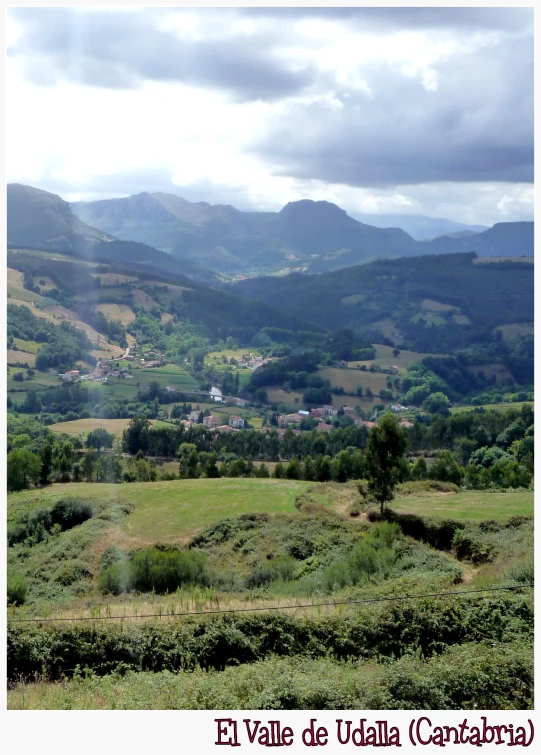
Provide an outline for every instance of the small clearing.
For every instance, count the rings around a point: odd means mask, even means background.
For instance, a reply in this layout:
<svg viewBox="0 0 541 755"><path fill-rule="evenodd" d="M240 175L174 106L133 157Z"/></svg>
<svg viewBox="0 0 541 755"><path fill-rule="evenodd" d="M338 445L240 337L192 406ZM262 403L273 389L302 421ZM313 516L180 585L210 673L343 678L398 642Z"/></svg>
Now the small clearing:
<svg viewBox="0 0 541 755"><path fill-rule="evenodd" d="M104 316L110 320L116 320L125 325L135 320L135 315L130 306L126 304L105 303L101 303L96 306L96 309L104 314Z"/></svg>

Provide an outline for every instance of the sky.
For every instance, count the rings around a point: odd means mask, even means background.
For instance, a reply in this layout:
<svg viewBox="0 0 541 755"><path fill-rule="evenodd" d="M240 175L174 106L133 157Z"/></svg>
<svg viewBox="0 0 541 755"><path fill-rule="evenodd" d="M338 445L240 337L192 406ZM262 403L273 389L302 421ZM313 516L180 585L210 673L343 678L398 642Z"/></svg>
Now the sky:
<svg viewBox="0 0 541 755"><path fill-rule="evenodd" d="M126 196L144 191L174 193L189 200L233 205L239 209L277 211L288 202L307 198L334 202L349 212L422 214L478 224L533 219L533 10L525 8L32 8L12 7L7 10L6 115L6 181L31 184L73 201Z"/></svg>

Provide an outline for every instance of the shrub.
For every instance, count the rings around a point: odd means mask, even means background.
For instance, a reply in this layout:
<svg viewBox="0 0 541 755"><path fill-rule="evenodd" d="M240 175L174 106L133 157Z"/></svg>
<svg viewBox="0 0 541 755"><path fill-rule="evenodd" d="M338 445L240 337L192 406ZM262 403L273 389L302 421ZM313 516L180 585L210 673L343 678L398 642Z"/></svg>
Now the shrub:
<svg viewBox="0 0 541 755"><path fill-rule="evenodd" d="M68 586L83 579L89 579L92 575L87 565L83 562L77 559L73 559L63 564L55 573L52 580L66 586Z"/></svg>
<svg viewBox="0 0 541 755"><path fill-rule="evenodd" d="M129 572L126 564L114 563L109 566L102 571L98 578L98 589L103 593L110 593L114 595L119 595L129 589Z"/></svg>
<svg viewBox="0 0 541 755"><path fill-rule="evenodd" d="M246 586L249 588L255 588L267 586L275 577L275 571L271 564L257 564L248 576L246 580Z"/></svg>
<svg viewBox="0 0 541 755"><path fill-rule="evenodd" d="M58 501L50 509L38 508L28 514L26 513L8 529L8 544L12 545L32 537L36 543L45 539L51 534L70 529L93 517L93 507L85 501L70 497L67 497Z"/></svg>
<svg viewBox="0 0 541 755"><path fill-rule="evenodd" d="M465 531L461 530L456 531L453 538L453 546L455 550L457 559L462 560L470 560L473 564L478 565L492 561L494 557L494 548L492 544L485 542L471 529L467 528Z"/></svg>
<svg viewBox="0 0 541 755"><path fill-rule="evenodd" d="M24 576L20 574L8 574L7 581L7 605L21 605L25 603L28 593L28 584Z"/></svg>
<svg viewBox="0 0 541 755"><path fill-rule="evenodd" d="M510 579L517 582L527 584L534 584L534 563L531 562L526 564L520 564L513 567L507 572L506 576Z"/></svg>
<svg viewBox="0 0 541 755"><path fill-rule="evenodd" d="M112 563L101 574L98 581L98 586L101 591L116 594L129 590L135 590L139 592L150 592L154 591L161 594L171 592L186 584L195 584L206 587L210 582L206 557L202 554L195 551L189 551L172 548L154 546L136 552L132 555L127 563Z"/></svg>
<svg viewBox="0 0 541 755"><path fill-rule="evenodd" d="M180 623L151 624L119 626L80 625L32 627L8 626L7 647L7 676L10 681L32 678L41 672L50 680L72 676L77 665L91 669L97 674L107 674L120 667L141 671L192 669L196 667L221 669L227 666L265 658L272 654L283 656L304 655L311 658L358 659L397 658L420 650L425 658L437 656L448 646L474 642L530 642L533 638L533 601L529 589L527 594L415 600L352 611L351 615L301 618L274 613L236 616L192 618ZM492 661L492 668L497 675L505 657L498 662ZM453 669L456 687L460 691L460 675Z"/></svg>

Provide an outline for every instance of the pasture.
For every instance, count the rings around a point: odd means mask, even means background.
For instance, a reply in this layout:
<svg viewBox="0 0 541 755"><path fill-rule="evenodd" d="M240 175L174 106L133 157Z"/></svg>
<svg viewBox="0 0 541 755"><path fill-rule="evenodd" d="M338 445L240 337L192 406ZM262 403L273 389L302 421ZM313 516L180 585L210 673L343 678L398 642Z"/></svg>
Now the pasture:
<svg viewBox="0 0 541 755"><path fill-rule="evenodd" d="M534 496L533 491L520 490L506 491L476 491L462 491L456 494L438 493L433 493L429 495L397 497L389 506L394 510L401 513L415 514L424 517L448 518L463 521L501 520L516 516L534 516Z"/></svg>
<svg viewBox="0 0 541 755"><path fill-rule="evenodd" d="M123 432L127 427L130 421L129 419L113 419L87 418L82 419L57 423L50 425L50 430L59 433L66 433L70 435L87 435L89 432L98 428L104 428L108 432L118 437L122 435ZM149 420L152 426L157 426L169 424L158 420Z"/></svg>
<svg viewBox="0 0 541 755"><path fill-rule="evenodd" d="M35 366L36 357L34 353L27 352L22 350L18 350L8 349L7 352L7 364L20 362L23 363L27 363L30 368Z"/></svg>
<svg viewBox="0 0 541 755"><path fill-rule="evenodd" d="M104 316L110 320L115 320L120 321L124 326L135 320L135 315L130 306L125 304L105 303L101 303L96 306L96 309L104 314Z"/></svg>
<svg viewBox="0 0 541 755"><path fill-rule="evenodd" d="M487 411L493 411L504 412L510 409L520 409L524 404L533 406L534 402L528 401L521 402L517 402L485 404L480 407L472 406L464 406L454 407L449 410L453 413L468 411L474 411L477 409L481 408Z"/></svg>
<svg viewBox="0 0 541 755"><path fill-rule="evenodd" d="M162 367L148 368L134 364L132 371L134 383L139 383L140 388L147 386L151 383L155 382L164 387L168 385L177 388L181 391L199 390L199 386L196 380L189 375L185 370L175 365L166 365Z"/></svg>
<svg viewBox="0 0 541 755"><path fill-rule="evenodd" d="M494 329L496 331L501 331L504 341L510 341L519 336L534 336L534 323L515 323L511 324L501 325Z"/></svg>
<svg viewBox="0 0 541 755"><path fill-rule="evenodd" d="M457 307L450 305L434 300L428 298L424 298L420 303L421 308L426 311L431 312L443 312L456 311Z"/></svg>
<svg viewBox="0 0 541 755"><path fill-rule="evenodd" d="M29 352L35 355L42 344L37 343L39 342L25 340L18 338L14 338L13 340L18 349L23 350L21 351Z"/></svg>
<svg viewBox="0 0 541 755"><path fill-rule="evenodd" d="M33 494L43 506L63 495L72 495L82 499L98 498L103 501L117 499L128 501L134 505L134 510L123 519L120 528L125 537L147 541L186 542L204 528L222 519L248 513L262 512L273 513L295 513L294 501L297 495L305 491L310 483L285 480L242 478L236 479L221 478L213 479L178 480L147 483L116 484L80 483L55 484ZM21 500L29 499L29 491L9 496L14 506ZM124 420L111 420L108 422L121 422ZM105 429L111 432L111 425Z"/></svg>
<svg viewBox="0 0 541 755"><path fill-rule="evenodd" d="M376 352L376 356L374 360L358 361L349 362L349 367L356 367L364 365L368 367L373 363L377 363L382 367L388 367L397 366L401 372L413 363L421 361L425 357L430 356L430 354L416 352L405 350L400 350L400 353L396 356L393 355L394 348L386 345L374 344Z"/></svg>
<svg viewBox="0 0 541 755"><path fill-rule="evenodd" d="M317 375L330 381L332 387L342 387L346 393L354 393L359 384L363 389L370 388L373 394L379 394L380 390L387 388L387 379L392 376L380 373L374 373L367 371L362 371L357 369L328 367L318 371ZM350 403L342 397L338 397L342 399L342 403Z"/></svg>

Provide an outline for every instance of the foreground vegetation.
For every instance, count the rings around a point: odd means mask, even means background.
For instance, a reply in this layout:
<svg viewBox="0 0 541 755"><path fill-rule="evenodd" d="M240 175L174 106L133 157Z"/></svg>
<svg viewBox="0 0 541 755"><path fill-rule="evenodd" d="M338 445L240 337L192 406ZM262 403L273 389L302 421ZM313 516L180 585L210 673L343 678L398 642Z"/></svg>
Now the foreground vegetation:
<svg viewBox="0 0 541 755"><path fill-rule="evenodd" d="M157 275L18 253L9 256L18 273L9 280L27 298L9 309L8 422L8 667L9 707L168 708L471 708L524 709L533 705L532 636L534 419L531 388L533 344L529 329L514 327L530 317L530 297L511 296L503 317L472 296L426 298L434 276L469 277L473 258L382 262L369 267L373 291L359 290L359 279L338 287L334 334L251 301ZM113 368L130 372L131 380L60 382L51 370L92 370L105 343L120 355L128 343L135 350ZM248 402L248 408L199 403L213 385ZM223 421L238 413L247 423L244 430L212 431L201 424L212 411ZM474 273L485 294L516 271L512 266ZM404 265L419 277L404 293L401 270ZM86 334L54 318L73 317L90 327ZM270 360L253 371L244 363L255 353ZM288 405L322 412L280 416ZM518 271L510 291L530 280ZM162 366L144 367L150 351ZM307 278L301 289L322 283ZM259 283L245 285L259 296ZM450 405L468 402L468 412Z"/></svg>

